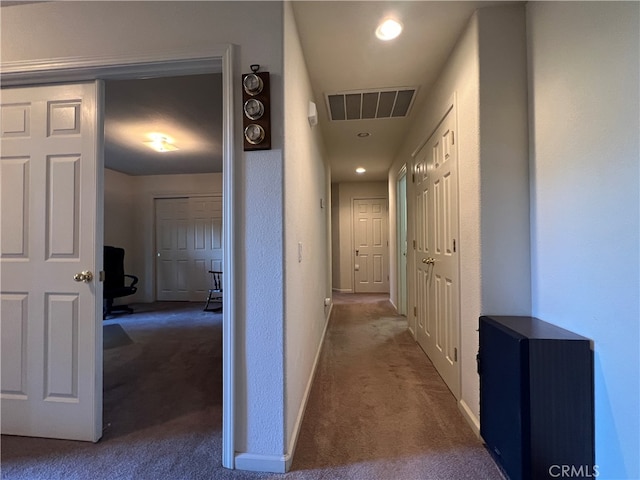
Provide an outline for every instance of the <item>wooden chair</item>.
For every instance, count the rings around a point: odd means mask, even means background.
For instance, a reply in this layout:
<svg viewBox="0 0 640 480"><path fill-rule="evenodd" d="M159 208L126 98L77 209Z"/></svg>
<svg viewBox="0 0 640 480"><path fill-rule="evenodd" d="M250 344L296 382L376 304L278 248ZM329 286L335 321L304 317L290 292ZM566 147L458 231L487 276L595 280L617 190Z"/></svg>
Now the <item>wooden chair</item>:
<svg viewBox="0 0 640 480"><path fill-rule="evenodd" d="M212 288L209 289L206 303L204 311L222 311L222 271L208 271L212 276ZM209 308L210 303L220 303L219 307L211 309Z"/></svg>

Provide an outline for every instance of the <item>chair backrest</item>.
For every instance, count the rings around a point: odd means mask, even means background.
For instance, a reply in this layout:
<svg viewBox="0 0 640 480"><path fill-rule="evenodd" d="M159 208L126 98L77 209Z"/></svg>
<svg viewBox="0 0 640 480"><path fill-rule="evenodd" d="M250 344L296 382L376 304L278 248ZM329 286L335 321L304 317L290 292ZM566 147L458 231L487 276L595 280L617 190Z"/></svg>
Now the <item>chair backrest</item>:
<svg viewBox="0 0 640 480"><path fill-rule="evenodd" d="M125 253L123 248L108 246L104 246L104 270L105 274L104 285L104 290L106 291L125 287L124 257Z"/></svg>
<svg viewBox="0 0 640 480"><path fill-rule="evenodd" d="M218 271L210 271L212 278L213 283L212 288L213 286L212 290L222 292L222 272Z"/></svg>

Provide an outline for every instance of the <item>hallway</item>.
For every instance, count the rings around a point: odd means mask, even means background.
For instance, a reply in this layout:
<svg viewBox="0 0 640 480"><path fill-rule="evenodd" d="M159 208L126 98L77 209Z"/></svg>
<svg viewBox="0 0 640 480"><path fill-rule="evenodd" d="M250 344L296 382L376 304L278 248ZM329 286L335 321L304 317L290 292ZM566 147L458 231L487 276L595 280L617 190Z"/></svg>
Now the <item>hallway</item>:
<svg viewBox="0 0 640 480"><path fill-rule="evenodd" d="M503 479L490 456L468 426L458 410L455 400L427 358L408 332L405 317L398 316L384 294L334 294L334 307L303 423L290 478L372 479L383 480L399 479L408 480L437 479L447 480L474 479Z"/></svg>
<svg viewBox="0 0 640 480"><path fill-rule="evenodd" d="M458 410L453 397L408 332L405 318L398 316L384 294L335 294L333 311L300 434L292 469L287 475L225 470L221 465L221 315L202 311L202 304L179 302L136 306L136 314L117 317L104 325L119 323L130 340L105 347L105 435L97 444L45 439L2 436L2 479L137 479L267 479L422 480L503 479L497 468Z"/></svg>

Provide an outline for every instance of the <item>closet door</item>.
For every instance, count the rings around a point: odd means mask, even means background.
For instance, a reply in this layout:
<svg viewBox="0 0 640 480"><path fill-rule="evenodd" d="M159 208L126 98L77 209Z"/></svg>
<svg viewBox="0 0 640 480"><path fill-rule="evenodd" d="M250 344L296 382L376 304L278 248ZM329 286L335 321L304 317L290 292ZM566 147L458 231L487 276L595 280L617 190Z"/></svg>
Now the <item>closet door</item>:
<svg viewBox="0 0 640 480"><path fill-rule="evenodd" d="M209 270L222 270L222 196L207 196L203 197L157 198L155 207L156 217L156 298L160 301L205 301L210 282Z"/></svg>

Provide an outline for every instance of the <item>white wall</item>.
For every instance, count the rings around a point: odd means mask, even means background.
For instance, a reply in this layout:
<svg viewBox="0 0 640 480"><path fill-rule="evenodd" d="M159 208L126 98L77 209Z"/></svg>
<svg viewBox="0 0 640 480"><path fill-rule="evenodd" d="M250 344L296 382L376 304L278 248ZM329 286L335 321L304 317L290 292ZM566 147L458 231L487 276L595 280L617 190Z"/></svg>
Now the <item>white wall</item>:
<svg viewBox="0 0 640 480"><path fill-rule="evenodd" d="M596 457L600 479L640 479L639 452L640 360L639 356L640 292L640 231L639 60L640 5L636 2L530 2L527 7L528 24L531 161L533 312L535 316L593 339L595 352Z"/></svg>
<svg viewBox="0 0 640 480"><path fill-rule="evenodd" d="M235 325L238 333L237 357L236 428L236 450L241 458L281 459L285 449L283 383L283 316L284 281L283 272L283 122L283 10L281 2L47 2L2 8L0 47L2 62L85 57L148 54L162 52L197 50L229 44L237 45L234 72L237 86L241 85L241 73L249 71L249 64L259 63L264 71L271 71L271 98L272 150L243 153L240 148L235 159L236 174L233 180L237 194L236 233L237 270L234 274L237 297ZM240 88L236 88L235 113L242 112ZM238 113L235 128L237 138L241 138L240 116ZM264 279L265 271L270 273L270 282ZM265 299L269 299L269 308L265 308Z"/></svg>
<svg viewBox="0 0 640 480"><path fill-rule="evenodd" d="M104 169L104 245L120 247L125 249L125 273L135 274L134 261L134 247L136 235L135 218L133 207L133 196L135 189L133 181L134 177L108 169ZM134 297L128 297L126 302L131 302Z"/></svg>
<svg viewBox="0 0 640 480"><path fill-rule="evenodd" d="M332 252L334 264L338 263L339 276L333 278L333 289L342 292L354 292L353 235L352 237L353 215L352 208L354 199L377 198L388 198L387 182L380 182L348 182L336 184L332 184L332 190L337 192L337 209L332 204L333 215L337 215L338 230L334 230L332 234L334 238L333 245L338 245L338 249Z"/></svg>
<svg viewBox="0 0 640 480"><path fill-rule="evenodd" d="M319 127L311 127L308 121L308 105L314 99L301 47L291 4L287 2L284 14L285 142L284 146L285 158L285 276L287 287L285 297L285 396L287 463L291 461L311 384L317 356L321 346L330 308L324 306L324 298L331 298L330 281L330 247L327 241L327 233L330 229L330 210L327 183L330 173L324 159L324 152ZM299 244L302 250L299 259Z"/></svg>
<svg viewBox="0 0 640 480"><path fill-rule="evenodd" d="M450 101L454 97L457 116L459 179L460 342L461 397L459 406L474 429L479 429L479 381L476 364L478 316L485 314L530 315L530 288L528 192L525 14L522 4L483 8L476 12L458 41L425 104L416 115L415 126L408 134L398 155L389 171L389 197L395 199L397 173L404 163L412 164L411 153L430 136L445 113ZM415 330L415 318L412 314L415 298L414 274L412 268L415 257L413 249L408 249L408 320L411 328ZM414 238L415 195L410 166L408 176L408 234L409 244ZM392 257L391 275L396 275L397 261Z"/></svg>

